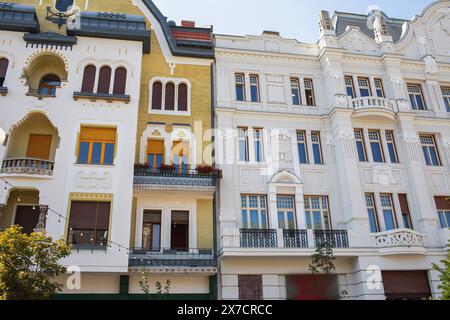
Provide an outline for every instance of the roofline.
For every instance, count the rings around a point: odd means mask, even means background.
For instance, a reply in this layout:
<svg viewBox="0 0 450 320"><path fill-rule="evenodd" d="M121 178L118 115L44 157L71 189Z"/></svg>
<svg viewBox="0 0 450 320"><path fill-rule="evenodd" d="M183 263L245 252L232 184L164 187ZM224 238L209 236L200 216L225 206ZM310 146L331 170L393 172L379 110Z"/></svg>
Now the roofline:
<svg viewBox="0 0 450 320"><path fill-rule="evenodd" d="M368 14L354 13L338 11L335 11L331 19L334 20L340 15L343 16L351 17L355 18L366 19L368 18ZM409 22L412 20L397 18L392 18L388 16L383 12L381 10L381 12L385 18L388 22L399 23L404 24L402 23Z"/></svg>

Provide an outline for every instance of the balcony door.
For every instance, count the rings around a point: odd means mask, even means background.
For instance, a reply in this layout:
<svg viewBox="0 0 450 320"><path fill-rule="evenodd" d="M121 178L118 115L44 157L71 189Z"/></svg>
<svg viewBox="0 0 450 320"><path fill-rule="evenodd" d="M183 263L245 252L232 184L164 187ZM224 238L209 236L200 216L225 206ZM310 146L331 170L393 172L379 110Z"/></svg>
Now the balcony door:
<svg viewBox="0 0 450 320"><path fill-rule="evenodd" d="M161 211L153 210L145 210L143 216L142 239L142 248L148 251L159 251L161 246Z"/></svg>
<svg viewBox="0 0 450 320"><path fill-rule="evenodd" d="M14 225L18 225L22 227L22 231L27 234L31 234L37 226L39 219L39 206L17 206L16 211L15 219L14 221Z"/></svg>
<svg viewBox="0 0 450 320"><path fill-rule="evenodd" d="M189 250L189 211L172 211L171 216L171 250Z"/></svg>
<svg viewBox="0 0 450 320"><path fill-rule="evenodd" d="M29 137L27 151L27 158L30 158L44 160L49 160L52 140L52 135L34 134L30 134Z"/></svg>

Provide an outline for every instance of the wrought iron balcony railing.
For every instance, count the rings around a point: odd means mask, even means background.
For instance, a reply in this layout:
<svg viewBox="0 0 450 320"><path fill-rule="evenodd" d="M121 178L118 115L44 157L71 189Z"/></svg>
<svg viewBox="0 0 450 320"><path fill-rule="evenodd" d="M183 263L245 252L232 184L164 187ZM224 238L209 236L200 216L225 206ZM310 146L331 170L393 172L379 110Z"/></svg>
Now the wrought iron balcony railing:
<svg viewBox="0 0 450 320"><path fill-rule="evenodd" d="M45 160L26 158L12 158L3 160L1 169L0 170L1 173L14 174L34 174L38 175L53 176L54 162Z"/></svg>
<svg viewBox="0 0 450 320"><path fill-rule="evenodd" d="M56 87L54 90L50 90L34 89L29 89L27 93L26 94L27 96L31 96L36 97L40 99L47 98L55 98L56 96Z"/></svg>
<svg viewBox="0 0 450 320"><path fill-rule="evenodd" d="M329 246L333 248L345 248L349 247L349 244L347 230L314 230L314 235L315 243L316 247Z"/></svg>
<svg viewBox="0 0 450 320"><path fill-rule="evenodd" d="M307 230L290 230L284 229L283 232L284 247L287 248L308 248L308 241Z"/></svg>
<svg viewBox="0 0 450 320"><path fill-rule="evenodd" d="M93 101L100 100L106 100L107 102L118 101L122 101L127 103L131 101L130 95L120 94L99 93L89 92L74 92L72 97L76 100L80 98L85 99L89 99Z"/></svg>
<svg viewBox="0 0 450 320"><path fill-rule="evenodd" d="M185 267L189 268L204 267L217 267L217 262L216 255L213 249L185 249L187 250L167 249L151 250L144 248L131 248L129 254L129 266L134 267Z"/></svg>
<svg viewBox="0 0 450 320"><path fill-rule="evenodd" d="M215 187L216 181L219 177L217 173L205 174L199 173L195 170L191 170L180 172L176 170L164 170L145 168L135 168L134 175L134 185L152 185L175 186L211 187Z"/></svg>
<svg viewBox="0 0 450 320"><path fill-rule="evenodd" d="M277 247L277 230L273 229L240 229L240 241L241 247L250 248L273 248Z"/></svg>

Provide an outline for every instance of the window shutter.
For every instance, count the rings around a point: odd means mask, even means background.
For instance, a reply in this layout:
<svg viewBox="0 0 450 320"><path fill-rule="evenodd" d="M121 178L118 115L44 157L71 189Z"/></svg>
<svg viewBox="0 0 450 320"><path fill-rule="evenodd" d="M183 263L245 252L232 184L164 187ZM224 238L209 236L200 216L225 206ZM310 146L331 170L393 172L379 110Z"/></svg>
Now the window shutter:
<svg viewBox="0 0 450 320"><path fill-rule="evenodd" d="M97 204L98 213L97 220L97 229L100 230L107 230L109 229L110 211L110 203L108 202L100 202L98 203Z"/></svg>
<svg viewBox="0 0 450 320"><path fill-rule="evenodd" d="M448 200L446 199L450 198L450 196L436 196L435 199L436 206L438 210L450 210L450 199Z"/></svg>
<svg viewBox="0 0 450 320"><path fill-rule="evenodd" d="M6 58L1 58L0 61L0 86L3 86L3 82L6 77L7 70L9 62Z"/></svg>
<svg viewBox="0 0 450 320"><path fill-rule="evenodd" d="M115 74L114 83L113 93L119 95L123 95L125 94L126 86L127 72L126 68L122 67L120 67L115 70Z"/></svg>
<svg viewBox="0 0 450 320"><path fill-rule="evenodd" d="M116 128L104 128L86 127L82 127L81 129L80 136L80 140L96 140L115 141L116 139Z"/></svg>
<svg viewBox="0 0 450 320"><path fill-rule="evenodd" d="M161 110L162 106L162 86L161 82L156 82L153 84L152 95L152 109L157 110Z"/></svg>
<svg viewBox="0 0 450 320"><path fill-rule="evenodd" d="M165 110L174 110L175 102L175 85L172 83L168 83L166 84L165 101Z"/></svg>
<svg viewBox="0 0 450 320"><path fill-rule="evenodd" d="M70 216L70 227L74 229L83 230L88 230L95 229L97 217L97 202L72 201L71 205Z"/></svg>
<svg viewBox="0 0 450 320"><path fill-rule="evenodd" d="M82 87L81 91L84 92L91 93L94 91L95 79L96 71L96 67L92 65L89 65L85 67L84 71Z"/></svg>
<svg viewBox="0 0 450 320"><path fill-rule="evenodd" d="M162 140L148 140L147 149L147 154L164 154L164 141Z"/></svg>
<svg viewBox="0 0 450 320"><path fill-rule="evenodd" d="M111 72L112 74L111 68L107 66L103 66L100 70L99 74L98 87L97 92L100 93L108 94L109 92L110 85L111 79Z"/></svg>
<svg viewBox="0 0 450 320"><path fill-rule="evenodd" d="M187 111L188 107L188 88L186 84L183 83L179 85L178 90L178 110L181 111Z"/></svg>
<svg viewBox="0 0 450 320"><path fill-rule="evenodd" d="M391 299L405 298L409 297L411 298L418 297L426 297L430 296L430 289L429 285L428 278L426 271L382 271L383 284L386 296Z"/></svg>
<svg viewBox="0 0 450 320"><path fill-rule="evenodd" d="M407 199L407 195L405 194L399 194L398 196L401 208L401 213L404 215L409 215L410 213L409 207Z"/></svg>

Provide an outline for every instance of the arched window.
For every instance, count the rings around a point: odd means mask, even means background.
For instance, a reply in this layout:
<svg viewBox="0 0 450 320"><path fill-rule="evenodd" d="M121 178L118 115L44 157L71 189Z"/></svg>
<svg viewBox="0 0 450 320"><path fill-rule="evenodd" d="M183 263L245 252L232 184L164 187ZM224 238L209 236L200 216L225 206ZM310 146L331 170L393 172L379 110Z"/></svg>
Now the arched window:
<svg viewBox="0 0 450 320"><path fill-rule="evenodd" d="M56 93L56 89L61 86L61 81L59 77L59 76L52 74L48 75L47 75L42 78L39 84L39 88L38 93L42 95L47 95L54 96Z"/></svg>
<svg viewBox="0 0 450 320"><path fill-rule="evenodd" d="M109 93L111 78L112 69L108 66L104 66L100 69L99 76L97 93L102 93L107 94Z"/></svg>
<svg viewBox="0 0 450 320"><path fill-rule="evenodd" d="M113 94L122 95L126 94L125 93L126 88L127 72L126 68L122 67L118 67L115 71Z"/></svg>
<svg viewBox="0 0 450 320"><path fill-rule="evenodd" d="M81 91L83 92L92 93L94 90L96 71L96 67L93 65L89 65L85 67L84 72L83 78L82 87Z"/></svg>
<svg viewBox="0 0 450 320"><path fill-rule="evenodd" d="M186 84L185 83L181 83L178 87L178 111L187 111L188 109L188 88Z"/></svg>
<svg viewBox="0 0 450 320"><path fill-rule="evenodd" d="M4 58L1 58L0 61L0 87L2 87L4 83L6 76L7 71L9 62L8 59Z"/></svg>
<svg viewBox="0 0 450 320"><path fill-rule="evenodd" d="M170 83L172 82L166 84L165 99L165 110L174 110L175 104L175 87L174 83Z"/></svg>
<svg viewBox="0 0 450 320"><path fill-rule="evenodd" d="M55 8L60 12L66 12L70 10L73 5L74 1L75 0L56 0L55 3Z"/></svg>
<svg viewBox="0 0 450 320"><path fill-rule="evenodd" d="M158 81L153 83L152 94L152 109L157 110L161 110L162 106L162 83Z"/></svg>

